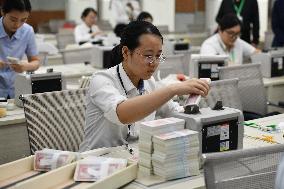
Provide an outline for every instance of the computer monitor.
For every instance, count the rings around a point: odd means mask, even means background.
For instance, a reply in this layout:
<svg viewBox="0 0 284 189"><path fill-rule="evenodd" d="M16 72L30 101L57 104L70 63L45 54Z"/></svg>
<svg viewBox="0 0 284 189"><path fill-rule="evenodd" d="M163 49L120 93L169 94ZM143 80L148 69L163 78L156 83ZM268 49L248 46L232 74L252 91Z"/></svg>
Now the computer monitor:
<svg viewBox="0 0 284 189"><path fill-rule="evenodd" d="M228 64L229 57L226 55L206 55L196 54L192 54L191 57L189 68L189 76L192 78L209 78L213 81L215 80L219 80L219 74L218 67L227 66Z"/></svg>
<svg viewBox="0 0 284 189"><path fill-rule="evenodd" d="M251 56L251 59L253 63L259 63L261 64L261 68L262 74L263 76L268 78L280 76L284 76L284 51L283 49L279 49L277 50L272 50L267 52L257 53Z"/></svg>

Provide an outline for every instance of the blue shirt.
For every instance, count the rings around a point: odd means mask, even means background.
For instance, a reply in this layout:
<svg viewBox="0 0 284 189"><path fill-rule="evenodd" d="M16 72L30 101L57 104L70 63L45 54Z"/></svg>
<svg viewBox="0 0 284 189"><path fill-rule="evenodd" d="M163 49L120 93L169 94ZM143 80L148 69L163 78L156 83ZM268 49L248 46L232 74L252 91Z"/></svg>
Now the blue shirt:
<svg viewBox="0 0 284 189"><path fill-rule="evenodd" d="M36 46L35 38L33 29L30 25L26 24L26 23L21 26L11 38L7 34L4 29L3 22L3 17L1 17L0 20L0 61L4 62L8 62L7 60L7 56L15 57L21 59L19 60L23 59L24 55L29 56L27 57L33 56L37 56L38 52ZM9 66L5 66L4 68L0 69L0 97L5 97L5 99L8 95L9 97L14 98L15 94L14 93L14 84L16 72L12 70Z"/></svg>

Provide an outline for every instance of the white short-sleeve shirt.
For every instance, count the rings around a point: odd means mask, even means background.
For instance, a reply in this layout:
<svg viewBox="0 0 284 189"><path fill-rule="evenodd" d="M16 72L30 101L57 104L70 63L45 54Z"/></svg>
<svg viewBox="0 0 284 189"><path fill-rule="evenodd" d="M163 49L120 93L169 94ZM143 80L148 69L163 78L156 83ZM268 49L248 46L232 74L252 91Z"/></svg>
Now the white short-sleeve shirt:
<svg viewBox="0 0 284 189"><path fill-rule="evenodd" d="M91 28L89 27L84 23L81 24L76 26L74 32L75 39L76 43L82 42L86 42L91 41L92 38L91 37L90 28L92 31L92 33L101 31L98 26L94 25Z"/></svg>
<svg viewBox="0 0 284 189"><path fill-rule="evenodd" d="M248 58L254 53L256 49L251 45L239 38L235 41L234 47L232 49L228 50L222 40L219 34L217 33L204 41L201 47L200 54L211 54L218 55L216 54L223 55L228 55L230 59L230 65L239 65L243 64L243 59L244 57L248 57Z"/></svg>
<svg viewBox="0 0 284 189"><path fill-rule="evenodd" d="M104 71L97 72L93 75L86 98L86 103L87 107L86 112L86 122L84 130L85 134L84 139L80 146L80 151L85 151L101 147L109 147L123 145L125 141L128 131L127 125L121 123L116 112L117 105L130 98L140 95L138 89L133 84L122 67L122 64L118 64L119 72L124 86L128 94L126 95L118 76L117 71L117 66L116 66ZM171 100L159 108L158 112L155 111L140 121L145 121L154 120L157 112L163 117L167 117L181 109L179 105ZM154 78L152 77L148 80L144 80L144 94L153 92L156 88ZM135 131L139 133L138 122L131 124Z"/></svg>

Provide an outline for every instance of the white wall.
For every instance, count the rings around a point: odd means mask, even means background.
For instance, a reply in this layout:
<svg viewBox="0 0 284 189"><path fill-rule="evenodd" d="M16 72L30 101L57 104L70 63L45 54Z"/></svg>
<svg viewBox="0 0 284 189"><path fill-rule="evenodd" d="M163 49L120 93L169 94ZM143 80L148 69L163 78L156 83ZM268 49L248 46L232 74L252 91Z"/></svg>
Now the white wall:
<svg viewBox="0 0 284 189"><path fill-rule="evenodd" d="M174 31L175 27L175 1L173 0L143 0L142 5L142 7L144 11L148 11L152 15L154 20L153 24L156 25L168 25L170 31Z"/></svg>
<svg viewBox="0 0 284 189"><path fill-rule="evenodd" d="M147 11L148 12L152 15L154 20L153 24L156 25L168 25L170 31L174 31L175 27L175 1L173 0L143 0L142 2L141 0L142 9L143 11ZM101 10L100 15L101 18L110 21L110 23L114 23L114 22L109 9L109 4L110 0L100 0L100 6Z"/></svg>
<svg viewBox="0 0 284 189"><path fill-rule="evenodd" d="M81 15L84 9L88 7L91 7L97 10L97 0L67 0L66 5L66 9L65 7L66 13L66 19L68 20L72 20L76 22L76 23L80 23L82 22L81 17Z"/></svg>
<svg viewBox="0 0 284 189"><path fill-rule="evenodd" d="M218 12L222 0L206 0L206 25L208 30L209 28L210 33L214 33L212 32L217 28L217 24L215 21L216 16ZM259 11L260 21L260 40L263 41L264 41L264 34L268 27L268 0L258 0Z"/></svg>

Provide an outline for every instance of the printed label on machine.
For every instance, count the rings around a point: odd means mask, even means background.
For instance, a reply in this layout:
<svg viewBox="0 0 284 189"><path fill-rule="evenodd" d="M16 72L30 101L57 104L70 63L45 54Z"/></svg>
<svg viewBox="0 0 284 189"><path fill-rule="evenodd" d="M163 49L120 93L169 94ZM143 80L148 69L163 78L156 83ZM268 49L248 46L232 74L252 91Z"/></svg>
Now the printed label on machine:
<svg viewBox="0 0 284 189"><path fill-rule="evenodd" d="M229 141L223 141L225 142L220 142L220 151L226 151L230 149Z"/></svg>
<svg viewBox="0 0 284 189"><path fill-rule="evenodd" d="M219 127L221 127L220 136L220 140L228 140L229 138L229 124L223 124Z"/></svg>
<svg viewBox="0 0 284 189"><path fill-rule="evenodd" d="M207 137L216 136L216 135L220 135L221 131L220 130L220 126L211 126L213 127L208 127L207 130Z"/></svg>

